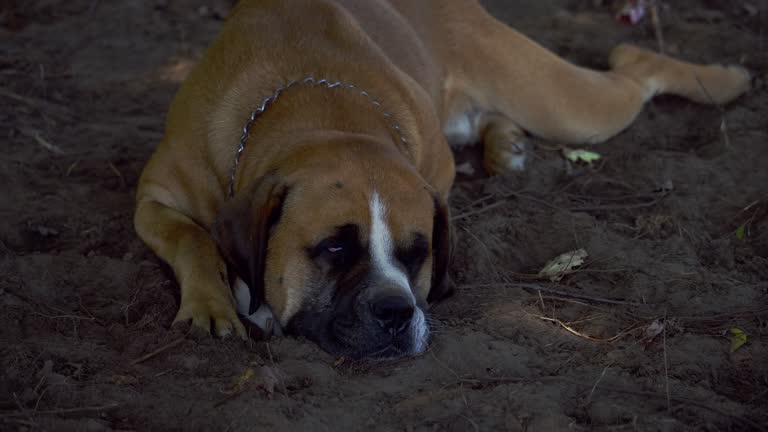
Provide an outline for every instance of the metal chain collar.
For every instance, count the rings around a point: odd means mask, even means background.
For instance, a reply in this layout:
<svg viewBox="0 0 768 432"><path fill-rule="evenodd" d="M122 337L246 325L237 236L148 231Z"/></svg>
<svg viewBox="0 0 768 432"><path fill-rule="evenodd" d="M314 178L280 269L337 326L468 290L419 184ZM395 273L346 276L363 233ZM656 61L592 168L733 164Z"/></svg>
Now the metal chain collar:
<svg viewBox="0 0 768 432"><path fill-rule="evenodd" d="M230 198L234 196L234 188L237 170L240 160L245 149L246 142L249 136L250 129L256 120L266 109L270 104L274 103L283 92L296 85L300 84L331 89L338 87L343 89L356 90L358 89L354 84L346 84L339 81L332 81L325 79L318 80L313 77L308 77L301 80L293 80L281 87L277 88L273 94L262 101L259 107L252 111L248 119L242 129L242 133L233 162L228 189L228 195ZM367 98L373 106L380 110L385 118L390 121L389 127L396 132L402 144L407 144L408 142L403 133L399 124L394 120L392 115L383 109L381 103L370 95L367 91L360 90L359 94Z"/></svg>

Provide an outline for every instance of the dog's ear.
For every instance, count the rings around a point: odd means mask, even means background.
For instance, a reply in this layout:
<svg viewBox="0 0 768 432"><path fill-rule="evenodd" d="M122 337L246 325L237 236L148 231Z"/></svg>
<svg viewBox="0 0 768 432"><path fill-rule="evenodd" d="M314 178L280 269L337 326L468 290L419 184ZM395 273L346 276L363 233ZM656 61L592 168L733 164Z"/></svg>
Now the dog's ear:
<svg viewBox="0 0 768 432"><path fill-rule="evenodd" d="M448 274L448 270L451 258L452 250L452 226L450 220L450 213L447 204L439 197L435 195L434 202L434 214L432 240L432 276L431 287L427 299L428 303L433 303L444 299L453 294L454 290Z"/></svg>
<svg viewBox="0 0 768 432"><path fill-rule="evenodd" d="M224 203L212 228L212 233L222 255L229 265L233 267L238 276L247 283L250 293L249 314L253 314L260 306L264 296L264 275L267 256L268 243L272 227L277 223L281 215L283 203L287 194L288 188L280 182L275 174L269 174Z"/></svg>

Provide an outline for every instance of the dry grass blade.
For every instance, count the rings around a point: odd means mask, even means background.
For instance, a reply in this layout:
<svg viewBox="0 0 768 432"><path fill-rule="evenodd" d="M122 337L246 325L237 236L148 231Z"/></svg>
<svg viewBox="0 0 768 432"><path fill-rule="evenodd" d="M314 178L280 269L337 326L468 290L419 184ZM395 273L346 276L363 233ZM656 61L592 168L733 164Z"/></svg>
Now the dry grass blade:
<svg viewBox="0 0 768 432"><path fill-rule="evenodd" d="M111 403L106 405L96 406L78 407L74 408L49 410L36 411L33 413L27 412L10 412L0 413L0 418L5 418L25 416L32 414L36 416L43 415L79 415L106 412L117 408L121 405L117 403Z"/></svg>
<svg viewBox="0 0 768 432"><path fill-rule="evenodd" d="M182 343L186 338L182 337L171 342L161 347L156 350L134 360L129 364L135 365L150 359L161 353L178 345Z"/></svg>
<svg viewBox="0 0 768 432"><path fill-rule="evenodd" d="M546 321L553 322L557 324L569 332L577 336L591 341L604 343L608 342L612 342L617 340L627 335L642 327L640 326L635 326L621 332L609 338L598 338L591 336L587 335L576 330L562 321L556 318L552 318L538 315L531 315L537 318Z"/></svg>
<svg viewBox="0 0 768 432"><path fill-rule="evenodd" d="M657 41L658 51L662 54L666 54L666 48L662 28L660 17L658 4L658 0L650 0L649 5L651 16L651 20L653 27L655 36Z"/></svg>
<svg viewBox="0 0 768 432"><path fill-rule="evenodd" d="M535 290L558 295L566 298L570 298L582 300L590 302L618 305L641 306L653 306L650 304L644 304L622 300L610 299L582 294L574 293L561 288L552 288L541 285L524 283L510 282L509 283L499 282L500 283L478 284L472 284L462 285L462 288L472 288L476 287L480 288L487 287L512 288L520 288L528 290Z"/></svg>

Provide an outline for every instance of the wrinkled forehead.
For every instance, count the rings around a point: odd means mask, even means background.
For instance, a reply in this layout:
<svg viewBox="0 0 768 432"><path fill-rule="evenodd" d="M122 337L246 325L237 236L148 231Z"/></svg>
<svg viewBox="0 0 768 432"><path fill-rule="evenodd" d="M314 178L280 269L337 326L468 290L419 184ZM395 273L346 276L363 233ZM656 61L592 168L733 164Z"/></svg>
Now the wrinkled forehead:
<svg viewBox="0 0 768 432"><path fill-rule="evenodd" d="M286 210L297 220L301 220L303 231L313 238L305 239L311 242L320 240L323 236L330 235L335 228L351 224L357 225L361 235L369 236L374 225L379 226L383 223L395 240L404 239L416 232L425 233L431 228L434 210L432 196L427 188L415 182L411 183L393 180L387 181L365 180L330 176L325 179L317 179L297 189L295 195L289 198Z"/></svg>

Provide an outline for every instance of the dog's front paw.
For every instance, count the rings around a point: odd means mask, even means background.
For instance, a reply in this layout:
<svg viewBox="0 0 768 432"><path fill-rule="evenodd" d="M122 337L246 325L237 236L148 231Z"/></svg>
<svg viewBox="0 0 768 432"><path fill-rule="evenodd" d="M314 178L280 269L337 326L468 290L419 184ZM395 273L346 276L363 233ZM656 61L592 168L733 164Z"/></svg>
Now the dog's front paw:
<svg viewBox="0 0 768 432"><path fill-rule="evenodd" d="M246 330L237 315L233 303L227 298L206 297L208 298L183 298L178 312L174 320L174 324L191 320L192 330L206 334L210 334L211 328L215 331L215 334L222 338L231 335L233 330L243 339L247 339Z"/></svg>

